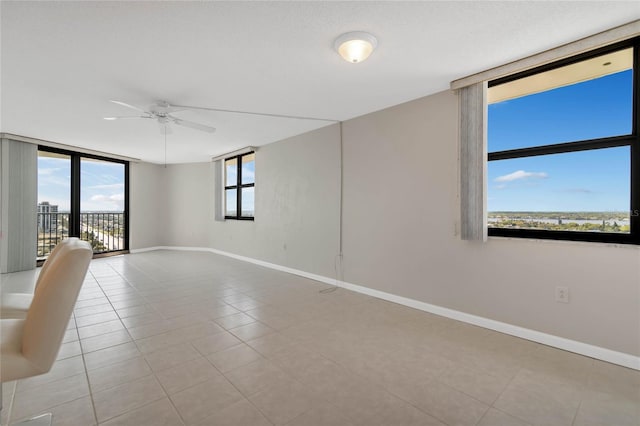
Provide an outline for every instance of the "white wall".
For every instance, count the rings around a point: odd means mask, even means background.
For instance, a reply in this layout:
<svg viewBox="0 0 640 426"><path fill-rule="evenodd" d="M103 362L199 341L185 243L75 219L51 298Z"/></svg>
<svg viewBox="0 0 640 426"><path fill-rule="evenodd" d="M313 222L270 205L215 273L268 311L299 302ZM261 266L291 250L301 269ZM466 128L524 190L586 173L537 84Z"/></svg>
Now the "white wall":
<svg viewBox="0 0 640 426"><path fill-rule="evenodd" d="M640 356L640 247L619 247L603 244L492 238L485 244L460 241L455 231L459 220L458 194L457 97L448 91L344 122L344 281L382 291L629 354ZM213 205L202 197L213 198L213 176L211 164L170 166L163 172L167 178L167 215L166 240L152 245L196 246L201 245L333 278L339 238L339 126L332 126L259 148L256 163L256 222L213 221ZM556 285L569 286L572 301L568 304L555 303L554 291ZM196 234L203 226L211 230L206 240Z"/></svg>

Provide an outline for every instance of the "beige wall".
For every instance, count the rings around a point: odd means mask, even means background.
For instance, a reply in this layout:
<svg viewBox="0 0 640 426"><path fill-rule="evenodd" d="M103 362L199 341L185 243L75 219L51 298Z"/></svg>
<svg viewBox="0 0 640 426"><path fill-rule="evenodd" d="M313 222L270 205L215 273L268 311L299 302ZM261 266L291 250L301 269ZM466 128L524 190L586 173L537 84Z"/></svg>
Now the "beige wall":
<svg viewBox="0 0 640 426"><path fill-rule="evenodd" d="M213 217L213 176L211 163L182 164L166 166L140 162L130 164L130 250L160 246L208 247L210 222Z"/></svg>
<svg viewBox="0 0 640 426"><path fill-rule="evenodd" d="M460 241L456 230L459 220L458 194L457 97L448 91L344 122L344 281L382 291L629 354L640 355L640 247L619 247L603 244L492 238L485 244ZM333 278L339 241L339 133L337 124L260 148L256 161L256 222L213 221L213 174L211 164L179 165L160 170L166 177L167 200L159 203L167 208L166 239L151 245L202 246L209 247ZM559 285L570 287L570 304L555 303L554 288ZM204 228L210 230L206 238L197 234Z"/></svg>
<svg viewBox="0 0 640 426"><path fill-rule="evenodd" d="M163 169L165 176L165 187L168 203L164 206L167 217L167 225L163 237L164 245L173 246L196 247L209 247L209 229L214 218L213 209L213 195L214 191L213 174L213 163L197 163L195 164L169 165Z"/></svg>
<svg viewBox="0 0 640 426"><path fill-rule="evenodd" d="M339 126L333 125L286 140L258 148L256 156L256 190L255 203L256 217L254 222L229 220L222 222L211 221L211 247L221 250L329 277L334 277L334 263L338 250L340 165L339 160Z"/></svg>
<svg viewBox="0 0 640 426"><path fill-rule="evenodd" d="M402 296L626 353L640 355L640 249L636 247L617 247L601 244L491 238L487 244L463 242L454 233L459 221L457 163L457 97L448 91L348 121L344 126L344 156L345 170L344 193L344 271L345 281ZM556 303L554 291L557 285L569 286L571 299L569 304Z"/></svg>
<svg viewBox="0 0 640 426"><path fill-rule="evenodd" d="M129 245L131 250L164 245L164 235L167 224L166 207L168 200L165 188L165 174L162 166L148 163L137 163L131 162L129 171L130 225Z"/></svg>

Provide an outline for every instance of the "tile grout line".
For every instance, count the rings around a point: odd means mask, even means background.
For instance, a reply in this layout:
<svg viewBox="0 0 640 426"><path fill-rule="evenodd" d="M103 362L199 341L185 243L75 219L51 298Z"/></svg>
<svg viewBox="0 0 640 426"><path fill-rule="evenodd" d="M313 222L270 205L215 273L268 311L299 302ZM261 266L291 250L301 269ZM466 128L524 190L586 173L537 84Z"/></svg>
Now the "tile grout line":
<svg viewBox="0 0 640 426"><path fill-rule="evenodd" d="M107 299L108 302L111 306L122 326L129 336L132 342L135 344L135 340L133 339L125 325L122 323L122 319L113 305L109 297L104 291L100 283L96 278L96 282ZM90 394L96 425L100 425L97 416L97 412L95 406L95 402L93 396L93 392L92 387L90 383L88 373L88 369L85 362L85 372L87 377L87 381L89 386ZM105 420L105 422L134 410L142 407L137 407L117 415ZM125 344L130 342L125 342L117 345L113 345L108 347L109 348ZM107 389L103 389L102 391L111 389L120 385L116 385ZM157 381L157 378L151 369L152 373L149 376L153 375ZM114 362L102 367L105 367L109 365L115 364L118 362ZM130 383L138 379L128 381L124 383ZM83 361L84 363L84 351L82 351ZM125 279L125 280L130 287L130 283ZM158 400L148 402L150 404ZM146 364L146 359L143 357L144 360ZM165 395L168 396L165 391ZM107 334L106 332L102 334ZM136 348L138 348L136 343ZM106 347L102 349L107 349ZM116 273L118 272L114 270ZM121 276L123 279L125 278ZM140 295L140 297L144 297ZM145 404L144 406L149 404Z"/></svg>
<svg viewBox="0 0 640 426"><path fill-rule="evenodd" d="M88 373L88 369L86 363L84 350L83 350L81 341L79 334L78 328L76 323L76 331L81 348L81 352L85 374L89 391L89 395L91 403L95 424L99 426L97 415L91 382L90 381ZM92 271L90 271L94 279L102 292L102 288L99 283ZM75 321L75 314L74 319Z"/></svg>
<svg viewBox="0 0 640 426"><path fill-rule="evenodd" d="M224 373L220 371L220 372L226 381L233 386L244 399L259 412L262 414L262 415L270 424L275 425L271 420L260 408L255 405L248 395L245 395ZM227 372L228 373L238 368L242 368L244 366L239 366ZM262 358L270 362L271 361L259 353ZM286 372L282 371L279 367L276 366L278 369L289 376ZM248 365L254 362L258 362L256 360L246 365ZM212 362L205 357L210 363ZM242 343L247 344L243 340ZM215 369L215 364L214 367Z"/></svg>
<svg viewBox="0 0 640 426"><path fill-rule="evenodd" d="M151 369L152 372L156 379L160 385L168 400L172 408L185 426L187 423L180 412L175 405L171 396L168 392L165 387L162 383L157 377L156 372ZM181 390L177 392L182 392L182 390Z"/></svg>
<svg viewBox="0 0 640 426"><path fill-rule="evenodd" d="M520 372L525 368L520 366L516 372L509 380L505 386L490 405L488 410L484 413L482 417L478 423L484 418L491 409L497 410L510 416L518 419L530 425L530 422L523 419L515 415L502 410L495 406L495 404L500 398L504 394Z"/></svg>
<svg viewBox="0 0 640 426"><path fill-rule="evenodd" d="M78 338L80 342L81 348L81 352L87 380L94 416L95 422L96 420L96 425L99 425L93 394L93 390L89 379L88 370L85 359L85 353L82 347L81 339L78 332ZM128 330L122 322L122 320L119 315L108 296L105 292L101 285L99 281L92 272L92 276L93 276L97 284L118 318L118 320L131 339L131 341L135 343L132 337L129 333ZM101 349L105 349L117 346L123 345L130 342L123 342L124 343L109 346ZM124 279L120 274L107 263L111 268L117 274ZM105 367L112 364L118 363L116 362L102 366ZM125 280L130 287L130 283L125 279ZM103 333L100 335L109 334L107 333ZM101 335L93 336L91 337L96 337ZM96 323L92 325L97 325ZM77 326L76 331L77 333Z"/></svg>
<svg viewBox="0 0 640 426"><path fill-rule="evenodd" d="M11 396L9 405L9 409L7 417L7 425L11 425L11 422L13 414L13 410L15 398L17 391L17 381L16 381L13 387L12 395Z"/></svg>
<svg viewBox="0 0 640 426"><path fill-rule="evenodd" d="M130 413L136 410L138 410L148 405L152 404L161 400L165 397L169 398L163 388L164 397L160 397L137 407L134 407L128 410L113 416L107 418L98 425L103 424L117 418ZM142 377L131 381L120 384L104 390L105 391L113 389L116 387L128 384L148 378L152 376L158 383L160 385L159 381L154 374L150 374Z"/></svg>
<svg viewBox="0 0 640 426"><path fill-rule="evenodd" d="M215 353L224 351L229 348L227 348L207 355L203 355L204 359L218 371L221 375L233 388L237 390L240 395L259 412L260 412L265 419L274 426L274 423L267 417L265 413L261 410L250 400L248 396L244 394L241 390L236 387L230 379L226 376L224 372L220 371L212 362L208 357L209 356ZM251 347L247 342L241 339L234 335L234 336L240 340L239 344L234 346L238 346L243 344ZM230 330L223 327L219 324L218 324L213 320L209 320L213 323L216 324L222 328L227 332L232 334ZM260 356L262 358L269 361L264 355L256 351ZM256 318L254 322L259 322ZM245 313L247 315L243 310L241 313ZM227 302L223 302L226 303L230 306ZM242 366L236 367L241 368ZM234 309L236 308L232 306ZM233 369L229 371L233 371ZM244 324L247 325L249 324ZM197 352L197 347L196 350Z"/></svg>
<svg viewBox="0 0 640 426"><path fill-rule="evenodd" d="M171 405L174 410L178 415L182 421L184 425L187 425L187 422L175 405L173 400L169 394L160 380L158 380L161 386L167 395L167 397ZM200 354L203 359L207 361L210 365L224 377L221 371L214 365L211 362L206 356L201 353L189 342L187 343ZM174 393L179 393L192 387L189 387L176 392ZM193 386L197 386L197 384ZM203 383L205 382L200 382Z"/></svg>
<svg viewBox="0 0 640 426"><path fill-rule="evenodd" d="M585 390L581 390L580 393L581 395L579 404L578 404L572 419L571 425L573 426L575 424L576 420L581 408L584 401ZM588 377L593 373L593 371L590 371ZM587 387L588 385L588 378L587 379Z"/></svg>

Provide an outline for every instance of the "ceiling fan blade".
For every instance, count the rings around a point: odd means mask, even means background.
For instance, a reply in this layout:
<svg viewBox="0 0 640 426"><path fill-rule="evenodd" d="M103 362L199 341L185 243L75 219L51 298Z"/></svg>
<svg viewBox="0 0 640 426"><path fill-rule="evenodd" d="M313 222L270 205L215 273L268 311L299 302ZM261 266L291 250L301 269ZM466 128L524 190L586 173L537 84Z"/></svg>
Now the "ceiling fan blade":
<svg viewBox="0 0 640 426"><path fill-rule="evenodd" d="M137 119L154 118L150 116L114 116L112 117L104 117L105 120L110 120L129 119Z"/></svg>
<svg viewBox="0 0 640 426"><path fill-rule="evenodd" d="M171 117L172 122L178 125L179 125L206 132L212 133L216 131L216 128L209 126L189 121L180 119L179 118Z"/></svg>
<svg viewBox="0 0 640 426"><path fill-rule="evenodd" d="M191 108L180 106L176 106L165 102L163 106L164 110L167 114L183 111L189 109Z"/></svg>
<svg viewBox="0 0 640 426"><path fill-rule="evenodd" d="M208 108L202 107L193 106L179 105L175 105L167 104L167 107L176 110L208 110Z"/></svg>
<svg viewBox="0 0 640 426"><path fill-rule="evenodd" d="M140 107L128 104L127 103L115 100L110 100L110 102L126 107L132 109L148 114L148 112L144 109Z"/></svg>
<svg viewBox="0 0 640 426"><path fill-rule="evenodd" d="M195 106L173 105L172 108L177 108L191 110L203 110L208 111L228 113L250 115L279 118L291 119L306 120L317 121L332 122L336 123L341 120L314 117L291 115L271 113L254 112L248 111L225 109L219 108L199 107Z"/></svg>

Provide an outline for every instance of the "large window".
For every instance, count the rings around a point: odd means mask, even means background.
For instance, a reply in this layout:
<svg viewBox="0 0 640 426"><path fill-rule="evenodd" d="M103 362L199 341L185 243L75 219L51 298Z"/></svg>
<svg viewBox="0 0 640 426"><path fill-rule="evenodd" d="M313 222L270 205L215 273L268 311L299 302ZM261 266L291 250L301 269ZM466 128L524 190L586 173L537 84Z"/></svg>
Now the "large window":
<svg viewBox="0 0 640 426"><path fill-rule="evenodd" d="M255 206L254 198L255 192L255 153L252 152L225 159L225 219L250 220L254 220Z"/></svg>
<svg viewBox="0 0 640 426"><path fill-rule="evenodd" d="M628 243L640 243L640 142L638 136L638 78L639 38L630 41L490 82L488 93L488 235Z"/></svg>
<svg viewBox="0 0 640 426"><path fill-rule="evenodd" d="M78 237L91 243L94 253L120 252L128 249L128 220L127 197L128 163L79 153L54 149L47 147L39 147L38 158L38 224L37 255L39 261L43 261L58 242L70 236Z"/></svg>

